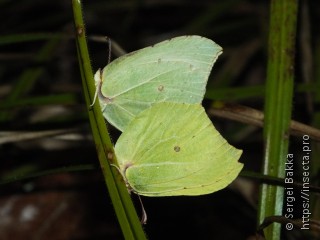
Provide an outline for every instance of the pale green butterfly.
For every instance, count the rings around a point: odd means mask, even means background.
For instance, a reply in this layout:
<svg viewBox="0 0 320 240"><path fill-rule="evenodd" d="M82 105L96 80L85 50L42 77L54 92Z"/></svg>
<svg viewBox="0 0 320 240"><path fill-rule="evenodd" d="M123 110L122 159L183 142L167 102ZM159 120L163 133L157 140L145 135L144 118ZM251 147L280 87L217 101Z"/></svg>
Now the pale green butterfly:
<svg viewBox="0 0 320 240"><path fill-rule="evenodd" d="M104 117L114 126L122 132L138 113L148 108L155 103L161 102L194 103L201 103L203 99L208 78L212 67L217 58L222 52L222 48L211 40L198 36L182 36L161 42L153 46L144 48L140 50L130 53L119 58L107 65L101 72L99 69L95 75L95 80L98 91L99 100Z"/></svg>
<svg viewBox="0 0 320 240"><path fill-rule="evenodd" d="M203 195L217 191L227 186L236 178L243 166L238 160L242 152L229 144L219 133L213 125L200 104L189 104L162 102L153 105L136 116L129 124L126 129L119 138L115 146L115 151L120 171L129 189L137 194L147 196Z"/></svg>

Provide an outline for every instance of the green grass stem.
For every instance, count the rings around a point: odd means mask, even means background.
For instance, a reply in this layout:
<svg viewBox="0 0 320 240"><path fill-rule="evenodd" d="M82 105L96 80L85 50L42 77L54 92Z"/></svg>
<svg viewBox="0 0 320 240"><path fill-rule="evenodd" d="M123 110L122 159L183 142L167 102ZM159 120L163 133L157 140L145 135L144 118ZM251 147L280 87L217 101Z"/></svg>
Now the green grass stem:
<svg viewBox="0 0 320 240"><path fill-rule="evenodd" d="M146 239L145 235L129 194L120 174L117 169L110 166L110 163L116 163L116 157L113 148L98 101L94 105L91 109L90 106L94 99L95 89L92 70L86 41L82 10L80 0L72 0L76 33L76 39L79 62L82 79L84 93L90 121L99 159L101 167L109 193L111 199L123 234L125 239Z"/></svg>
<svg viewBox="0 0 320 240"><path fill-rule="evenodd" d="M294 81L294 61L295 53L296 31L297 12L298 4L296 0L272 0L271 3L270 15L267 77L265 100L264 138L265 142L265 150L263 170L263 174L276 177L284 177L285 173L285 164L288 151L289 137L288 133L290 124ZM260 224L267 217L277 215L282 215L284 193L283 188L269 185L263 184L261 190L260 199L260 203L258 211ZM272 240L280 239L281 228L280 224L275 223L265 228L265 239Z"/></svg>

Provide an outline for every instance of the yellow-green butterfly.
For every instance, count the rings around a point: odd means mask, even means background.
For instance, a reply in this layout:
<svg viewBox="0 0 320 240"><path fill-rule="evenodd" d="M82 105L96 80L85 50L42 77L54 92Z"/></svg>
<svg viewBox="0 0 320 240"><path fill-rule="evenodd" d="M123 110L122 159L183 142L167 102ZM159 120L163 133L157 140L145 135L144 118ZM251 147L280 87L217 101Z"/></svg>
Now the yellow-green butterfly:
<svg viewBox="0 0 320 240"><path fill-rule="evenodd" d="M144 48L140 50L130 53L119 58L109 64L101 71L99 70L95 75L95 80L98 91L99 100L104 117L114 126L123 132L126 127L135 117L135 116L155 103L164 102L189 103L201 103L203 99L208 78L212 67L217 58L222 52L222 48L211 40L198 36L182 36L161 42L153 46Z"/></svg>
<svg viewBox="0 0 320 240"><path fill-rule="evenodd" d="M161 102L153 105L136 116L128 125L116 143L115 149L120 171L129 189L137 194L147 196L199 195L212 193L225 187L229 184L236 178L243 166L238 160L242 152L229 144L219 133L213 125L200 104L187 104L179 103Z"/></svg>

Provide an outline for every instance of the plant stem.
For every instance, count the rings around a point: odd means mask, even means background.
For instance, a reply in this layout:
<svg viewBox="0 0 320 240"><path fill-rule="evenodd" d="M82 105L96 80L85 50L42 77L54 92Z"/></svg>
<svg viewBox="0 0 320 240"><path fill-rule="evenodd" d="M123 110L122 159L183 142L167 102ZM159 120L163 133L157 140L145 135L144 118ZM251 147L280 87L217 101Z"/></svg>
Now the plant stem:
<svg viewBox="0 0 320 240"><path fill-rule="evenodd" d="M265 101L264 137L265 143L265 152L264 159L263 174L276 177L284 177L285 173L285 164L288 151L290 121L291 117L292 100L294 80L294 61L295 51L296 31L297 9L298 5L297 0L272 0L271 3L269 34L268 61L266 90ZM282 215L283 199L284 195L283 188L264 184L263 183L260 196L259 217L260 224L267 217L277 215ZM271 240L280 239L281 224L274 223L265 229L265 235L266 239Z"/></svg>

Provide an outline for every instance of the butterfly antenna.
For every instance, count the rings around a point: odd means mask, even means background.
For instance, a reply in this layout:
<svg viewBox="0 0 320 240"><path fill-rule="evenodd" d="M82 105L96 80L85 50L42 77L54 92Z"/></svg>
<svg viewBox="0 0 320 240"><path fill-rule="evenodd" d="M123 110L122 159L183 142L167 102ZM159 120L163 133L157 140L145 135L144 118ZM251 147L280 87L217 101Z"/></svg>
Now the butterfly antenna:
<svg viewBox="0 0 320 240"><path fill-rule="evenodd" d="M147 214L144 207L142 200L139 194L137 194L141 205L142 213L141 220L141 224L146 224L147 222Z"/></svg>
<svg viewBox="0 0 320 240"><path fill-rule="evenodd" d="M102 71L103 70L99 69L100 73L100 79L98 80L95 79L96 83L96 89L93 101L91 105L90 106L91 109L95 103L96 100L98 95L98 91L100 91L99 87L100 88L101 87L102 79ZM112 43L111 38L107 37L106 36L106 40L108 43L108 60L107 64L109 64L111 61L111 49Z"/></svg>
<svg viewBox="0 0 320 240"><path fill-rule="evenodd" d="M141 221L140 219L141 223L142 224L146 224L147 222L147 214L144 207L142 200L139 194L137 193L136 193L138 197L141 207L142 212ZM124 177L122 173L118 166L114 164L109 164L114 167L118 170L118 172L123 176L123 180L124 178L126 181L125 175ZM128 190L130 194L130 192L132 190ZM127 186L127 183L126 184Z"/></svg>
<svg viewBox="0 0 320 240"><path fill-rule="evenodd" d="M111 56L112 48L111 50L112 44L111 38L107 37L106 38L106 39L108 43L108 65L111 61Z"/></svg>

